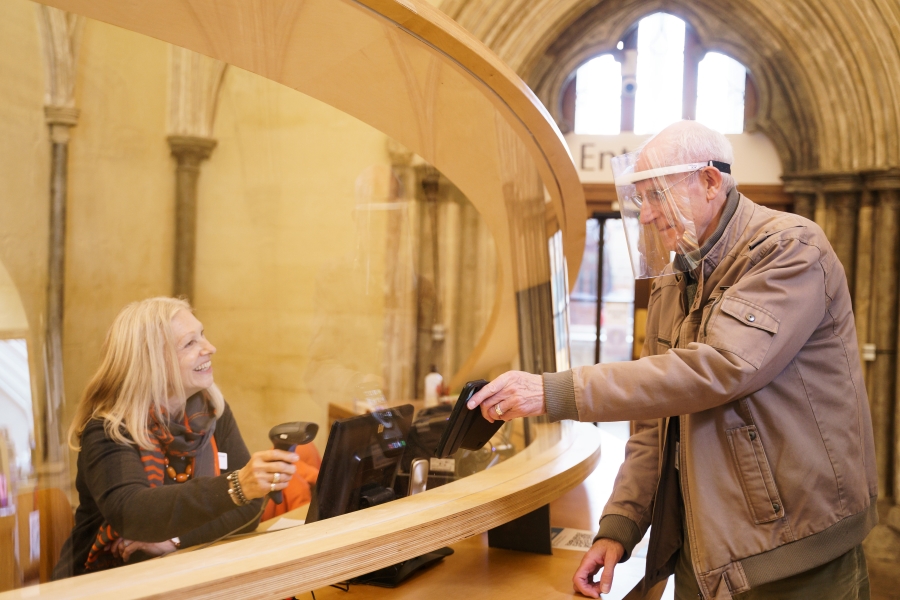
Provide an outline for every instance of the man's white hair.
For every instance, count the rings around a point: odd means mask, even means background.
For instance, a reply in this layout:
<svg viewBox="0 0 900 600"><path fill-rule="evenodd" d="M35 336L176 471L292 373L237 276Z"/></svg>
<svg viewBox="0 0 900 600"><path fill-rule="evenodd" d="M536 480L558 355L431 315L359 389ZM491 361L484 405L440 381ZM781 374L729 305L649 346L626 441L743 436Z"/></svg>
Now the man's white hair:
<svg viewBox="0 0 900 600"><path fill-rule="evenodd" d="M715 160L733 165L734 161L733 146L723 134L695 121L683 120L670 125L644 143L640 149L652 144L660 165L670 166ZM738 184L731 174L722 173L723 187L726 192Z"/></svg>

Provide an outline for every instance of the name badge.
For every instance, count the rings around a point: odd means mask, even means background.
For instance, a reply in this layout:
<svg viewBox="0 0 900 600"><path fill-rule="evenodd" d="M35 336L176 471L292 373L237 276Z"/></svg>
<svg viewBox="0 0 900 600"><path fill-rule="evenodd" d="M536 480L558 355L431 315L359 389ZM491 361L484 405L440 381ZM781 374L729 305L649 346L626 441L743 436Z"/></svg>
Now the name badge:
<svg viewBox="0 0 900 600"><path fill-rule="evenodd" d="M220 471L227 470L228 466L228 460L227 453L218 452L218 462Z"/></svg>

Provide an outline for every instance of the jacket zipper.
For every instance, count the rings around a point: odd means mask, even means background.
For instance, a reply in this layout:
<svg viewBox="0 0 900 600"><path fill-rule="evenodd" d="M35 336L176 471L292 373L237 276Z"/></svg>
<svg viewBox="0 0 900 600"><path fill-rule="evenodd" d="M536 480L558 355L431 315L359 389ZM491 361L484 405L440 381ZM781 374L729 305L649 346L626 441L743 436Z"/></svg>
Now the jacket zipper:
<svg viewBox="0 0 900 600"><path fill-rule="evenodd" d="M724 290L722 290L722 293L715 299L705 320L703 326L703 331L704 339L707 335L708 331L708 325L711 318L713 312L716 306L724 296ZM724 289L727 290L727 287Z"/></svg>
<svg viewBox="0 0 900 600"><path fill-rule="evenodd" d="M684 534L687 539L692 531L691 513L688 509L687 505L690 500L683 474L685 467L684 453L685 455L684 444L678 443L678 461L681 467L677 472L681 489L682 501L684 504L684 512L685 524ZM696 545L690 544L692 550L691 555L691 565L695 575L699 572L698 560L696 558ZM683 441L684 437L683 423L679 415L678 420L679 436ZM700 598L704 598L701 590Z"/></svg>

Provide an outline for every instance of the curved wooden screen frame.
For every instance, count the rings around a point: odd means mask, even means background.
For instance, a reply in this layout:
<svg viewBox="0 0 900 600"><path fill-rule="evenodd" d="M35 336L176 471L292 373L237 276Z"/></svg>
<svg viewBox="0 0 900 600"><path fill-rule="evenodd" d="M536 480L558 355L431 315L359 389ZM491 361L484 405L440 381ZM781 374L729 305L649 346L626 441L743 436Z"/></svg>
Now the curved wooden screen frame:
<svg viewBox="0 0 900 600"><path fill-rule="evenodd" d="M520 209L508 207L510 188L533 199L545 193L547 227L561 230L570 286L575 284L584 248L586 213L582 187L564 139L544 107L525 83L484 45L443 13L420 0L109 0L41 0L45 4L102 21L207 55L291 87L353 116L392 137L439 169L465 194L483 217L496 243L499 268L495 306L483 336L459 375L482 373L509 360L518 343L516 293L548 283L547 265L537 265L531 257L535 253L510 230Z"/></svg>
<svg viewBox="0 0 900 600"><path fill-rule="evenodd" d="M600 456L600 442L595 428L589 424L565 422L536 427L536 440L523 451L495 467L417 495L339 517L143 563L1 594L0 598L106 598L120 600L140 598L262 598L284 598L378 569L482 532L539 508L580 484L595 468Z"/></svg>
<svg viewBox="0 0 900 600"><path fill-rule="evenodd" d="M506 360L516 342L515 293L546 282L546 270L513 269L513 256L518 248L509 228L510 214L504 186L516 185L535 174L547 195L547 221L562 230L570 285L574 285L583 251L586 213L581 185L562 136L537 98L517 76L478 41L443 14L418 0L91 0L44 0L45 4L135 31L218 59L297 89L356 117L406 145L448 176L479 210L496 240L500 265L498 305L489 325L499 336L488 331L478 349L484 368ZM4 598L45 597L144 598L177 596L184 598L281 598L383 567L505 523L555 499L582 481L594 468L599 457L599 439L591 425L569 423L543 426L535 442L521 453L494 468L407 499L303 527L0 595ZM419 79L428 70L408 63L411 53L425 62L431 60L454 86L430 82L431 89L453 98L432 115L413 97L406 112L395 107L396 96L380 92L369 70L380 67L379 56L395 61L395 91L427 89ZM328 35L347 35L340 14L377 21L379 29L362 51L339 54L341 43ZM331 24L330 28L296 18L301 13ZM459 127L461 117L481 126ZM454 104L456 97L468 102L463 106Z"/></svg>

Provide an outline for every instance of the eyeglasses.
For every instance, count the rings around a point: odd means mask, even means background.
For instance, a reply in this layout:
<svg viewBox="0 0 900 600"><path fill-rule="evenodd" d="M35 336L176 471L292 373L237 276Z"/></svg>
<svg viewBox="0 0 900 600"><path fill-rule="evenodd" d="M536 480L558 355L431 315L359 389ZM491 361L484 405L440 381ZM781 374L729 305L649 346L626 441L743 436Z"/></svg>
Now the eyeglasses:
<svg viewBox="0 0 900 600"><path fill-rule="evenodd" d="M651 190L641 193L635 193L627 198L636 205L639 209L643 206L644 202L648 202L651 206L656 207L662 206L666 199L667 192L704 168L706 168L705 164L704 166L692 171L674 183L661 190Z"/></svg>

